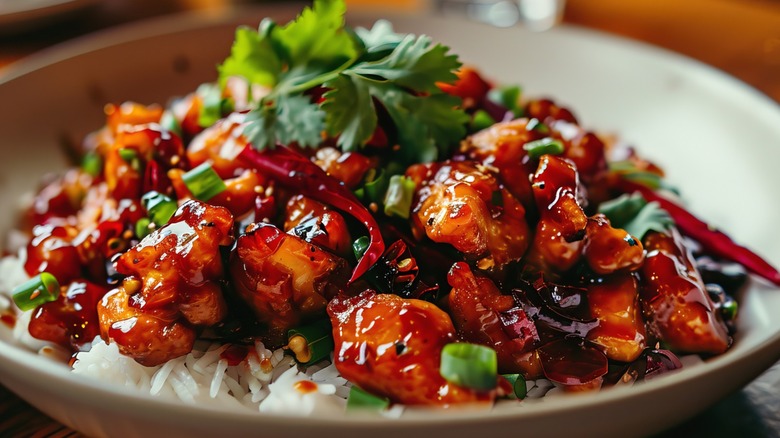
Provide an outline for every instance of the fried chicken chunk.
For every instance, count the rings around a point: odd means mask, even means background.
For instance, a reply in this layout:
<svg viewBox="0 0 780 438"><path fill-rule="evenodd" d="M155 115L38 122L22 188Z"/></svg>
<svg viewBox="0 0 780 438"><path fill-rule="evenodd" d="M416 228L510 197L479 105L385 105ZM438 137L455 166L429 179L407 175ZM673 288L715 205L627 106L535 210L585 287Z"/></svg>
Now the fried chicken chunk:
<svg viewBox="0 0 780 438"><path fill-rule="evenodd" d="M246 233L238 238L237 245L230 262L230 271L234 285L238 293L251 307L259 321L268 325L268 340L271 344L280 345L285 341L287 330L312 317L324 314L327 303L346 283L348 271L344 260L296 236L285 233L273 225L262 223L249 225Z"/></svg>
<svg viewBox="0 0 780 438"><path fill-rule="evenodd" d="M150 234L116 261L116 270L127 276L119 287L108 293L98 305L101 335L105 340L116 342L121 352L146 366L156 365L190 352L195 339L195 327L215 325L225 317L227 310L219 282L223 280L223 265L219 255L219 247L232 243L233 216L225 209L196 201L188 201L180 207L167 224Z"/></svg>
<svg viewBox="0 0 780 438"><path fill-rule="evenodd" d="M367 391L377 395L387 397L393 402L411 405L449 405L459 403L487 402L493 399L493 391L479 392L449 383L439 374L441 351L445 345L455 341L455 330L449 316L443 311L431 303L414 299L406 299L390 294L377 294L370 290L354 297L333 299L328 306L335 344L335 364L342 376Z"/></svg>
<svg viewBox="0 0 780 438"><path fill-rule="evenodd" d="M471 161L447 161L439 163L411 166L406 173L417 185L416 199L412 212L412 225L415 235L420 238L425 235L435 242L449 244L470 259L475 260L481 269L502 268L510 262L519 260L524 254L529 245L529 232L523 205L507 190L503 187L487 168Z"/></svg>

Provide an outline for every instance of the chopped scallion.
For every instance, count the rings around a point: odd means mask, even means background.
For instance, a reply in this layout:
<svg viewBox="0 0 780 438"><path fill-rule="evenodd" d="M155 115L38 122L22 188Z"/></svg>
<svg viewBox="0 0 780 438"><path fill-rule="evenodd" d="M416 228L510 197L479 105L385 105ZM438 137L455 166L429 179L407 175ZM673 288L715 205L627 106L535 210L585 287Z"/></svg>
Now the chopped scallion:
<svg viewBox="0 0 780 438"><path fill-rule="evenodd" d="M212 125L218 121L222 116L222 111L223 101L221 88L217 84L205 83L199 86L196 93L200 98L201 104L198 119L198 124L202 127L207 127Z"/></svg>
<svg viewBox="0 0 780 438"><path fill-rule="evenodd" d="M507 86L491 89L488 93L488 99L505 107L513 113L515 117L522 117L524 112L520 105L521 88L517 86Z"/></svg>
<svg viewBox="0 0 780 438"><path fill-rule="evenodd" d="M148 235L151 231L150 226L152 222L147 216L138 220L135 225L135 230L136 236L140 239L142 239Z"/></svg>
<svg viewBox="0 0 780 438"><path fill-rule="evenodd" d="M323 319L292 329L288 330L288 347L293 353L297 361L302 364L315 363L328 358L334 347L334 341L332 335L332 328L329 319Z"/></svg>
<svg viewBox="0 0 780 438"><path fill-rule="evenodd" d="M103 164L101 156L95 151L90 151L85 154L82 160L82 170L88 174L94 177L98 176L102 173L103 169Z"/></svg>
<svg viewBox="0 0 780 438"><path fill-rule="evenodd" d="M207 201L226 190L226 186L224 182L214 170L210 163L206 162L183 174L182 179L185 184L194 197L202 201Z"/></svg>
<svg viewBox="0 0 780 438"><path fill-rule="evenodd" d="M361 259L364 254L368 248L370 244L370 240L368 236L362 236L354 241L352 245L353 250L355 257L357 260Z"/></svg>
<svg viewBox="0 0 780 438"><path fill-rule="evenodd" d="M491 348L481 345L466 343L449 343L442 349L441 357L440 374L448 381L457 385L478 390L489 390L495 388L497 381L497 353Z"/></svg>
<svg viewBox="0 0 780 438"><path fill-rule="evenodd" d="M159 227L166 224L175 213L178 207L176 202L167 196L155 191L150 191L144 195L141 199L142 204L146 210L150 221ZM137 236L141 237L138 233L138 228L136 227Z"/></svg>
<svg viewBox="0 0 780 438"><path fill-rule="evenodd" d="M525 379L522 375L518 374L506 374L502 376L512 385L513 390L513 394L510 394L510 398L523 399L527 396L527 387Z"/></svg>
<svg viewBox="0 0 780 438"><path fill-rule="evenodd" d="M384 213L388 216L396 216L407 219L409 218L410 211L416 185L412 179L399 175L393 175L390 179L388 188L384 200Z"/></svg>
<svg viewBox="0 0 780 438"><path fill-rule="evenodd" d="M159 123L161 127L167 130L176 134L181 138L183 131L180 122L177 120L172 111L168 110L165 110L162 115Z"/></svg>
<svg viewBox="0 0 780 438"><path fill-rule="evenodd" d="M129 164L131 164L138 159L138 152L134 149L126 147L124 148L120 148L118 151L119 156L126 162Z"/></svg>
<svg viewBox="0 0 780 438"><path fill-rule="evenodd" d="M545 138L529 142L523 145L523 149L527 151L528 155L532 158L538 158L546 154L550 154L554 155L561 154L564 150L564 146L561 141L550 137Z"/></svg>
<svg viewBox="0 0 780 438"><path fill-rule="evenodd" d="M21 284L12 290L13 301L20 310L25 311L31 310L47 302L55 301L60 296L60 287L58 282L54 276L46 272L42 273Z"/></svg>
<svg viewBox="0 0 780 438"><path fill-rule="evenodd" d="M390 404L389 400L386 398L381 398L367 392L353 385L350 389L346 407L348 411L363 410L374 410L379 411L387 409Z"/></svg>
<svg viewBox="0 0 780 438"><path fill-rule="evenodd" d="M484 110L479 109L473 114L471 122L470 127L473 132L479 131L489 127L497 122Z"/></svg>
<svg viewBox="0 0 780 438"><path fill-rule="evenodd" d="M372 179L364 184L364 190L367 202L372 202L381 203L387 191L389 184L389 178L384 169L381 169Z"/></svg>
<svg viewBox="0 0 780 438"><path fill-rule="evenodd" d="M548 126L535 118L531 118L526 125L526 130L530 131L533 130L545 134L549 134L550 130Z"/></svg>

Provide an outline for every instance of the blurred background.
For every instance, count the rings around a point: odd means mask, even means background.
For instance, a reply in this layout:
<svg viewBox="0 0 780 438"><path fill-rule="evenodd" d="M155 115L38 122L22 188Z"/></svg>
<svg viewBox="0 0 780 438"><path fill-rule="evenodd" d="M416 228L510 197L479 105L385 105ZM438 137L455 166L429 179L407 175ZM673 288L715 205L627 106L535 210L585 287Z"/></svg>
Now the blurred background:
<svg viewBox="0 0 780 438"><path fill-rule="evenodd" d="M391 10L395 13L436 14L480 20L499 26L520 25L542 30L558 23L588 27L650 43L694 58L727 72L751 85L780 103L780 0L562 0L395 0L391 2L378 0L348 0L351 9ZM227 8L261 2L245 0L0 0L0 67L49 46L96 30L151 17L195 10L205 13L216 13Z"/></svg>
<svg viewBox="0 0 780 438"><path fill-rule="evenodd" d="M484 21L496 26L525 26L541 32L558 25L585 27L655 45L701 61L740 79L780 103L780 0L570 0L460 0L348 0L351 10L359 9L377 11L390 10L394 13L445 15L455 20L466 19ZM3 70L27 56L65 41L103 29L149 18L185 12L212 14L260 2L244 0L0 0L0 82ZM715 405L705 412L661 436L741 436L780 437L780 366L776 365L773 369L744 389ZM0 387L0 436L41 436L76 437L76 433L65 429Z"/></svg>

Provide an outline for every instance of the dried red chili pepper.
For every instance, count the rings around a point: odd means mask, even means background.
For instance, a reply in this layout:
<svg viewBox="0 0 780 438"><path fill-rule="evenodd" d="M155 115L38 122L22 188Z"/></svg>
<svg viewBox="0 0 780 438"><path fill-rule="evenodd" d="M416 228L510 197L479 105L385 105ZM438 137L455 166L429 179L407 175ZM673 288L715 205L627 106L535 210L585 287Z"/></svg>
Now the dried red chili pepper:
<svg viewBox="0 0 780 438"><path fill-rule="evenodd" d="M747 248L736 243L727 235L704 222L674 202L662 196L651 189L635 182L617 178L613 187L625 193L639 192L649 202L656 201L663 209L667 211L683 234L695 240L701 245L704 252L717 257L739 263L752 273L765 279L775 285L780 287L780 272L768 262Z"/></svg>
<svg viewBox="0 0 780 438"><path fill-rule="evenodd" d="M370 245L356 266L349 281L351 283L360 277L384 254L385 246L377 223L372 215L343 183L331 177L306 157L284 146L278 145L273 149L267 149L261 152L254 149L251 145L247 145L238 156L243 160L272 179L283 185L296 189L306 196L339 209L357 219L367 228L370 241Z"/></svg>

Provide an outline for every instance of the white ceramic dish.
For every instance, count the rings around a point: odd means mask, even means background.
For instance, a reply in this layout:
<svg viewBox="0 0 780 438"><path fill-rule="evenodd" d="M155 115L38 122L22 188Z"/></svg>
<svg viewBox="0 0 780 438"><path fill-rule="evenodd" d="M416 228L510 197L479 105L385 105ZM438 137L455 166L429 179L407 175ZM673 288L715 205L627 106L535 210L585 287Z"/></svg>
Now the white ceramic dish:
<svg viewBox="0 0 780 438"><path fill-rule="evenodd" d="M745 85L712 69L670 53L580 29L562 28L538 35L518 28L496 29L474 23L428 18L393 18L398 30L427 33L450 45L467 61L499 81L524 84L527 95L550 95L574 109L588 128L618 133L668 170L670 180L680 186L693 209L775 263L780 264L780 234L775 232L780 215L774 199L780 180L780 107ZM701 364L633 388L617 388L600 393L556 398L488 412L418 412L398 420L349 416L295 419L242 412L223 412L171 403L132 394L69 374L68 370L8 343L7 332L0 341L0 381L41 410L70 426L92 436L305 436L370 435L374 437L422 436L434 433L453 437L511 433L529 436L561 436L565 434L612 436L648 435L684 420L750 381L780 358L780 291L758 283L743 296L738 338L730 352ZM101 124L103 103L131 99L145 103L160 102L193 89L198 83L215 78L214 66L227 54L236 23L255 25L264 14L287 20L296 10L286 7L274 7L216 17L193 16L146 23L84 39L39 55L4 72L0 79L0 204L6 207L0 217L0 230L12 228L19 194L30 191L42 173L64 166L58 147L63 136L75 140Z"/></svg>

